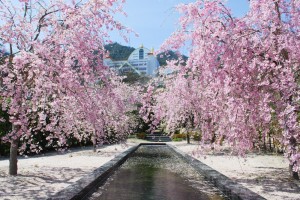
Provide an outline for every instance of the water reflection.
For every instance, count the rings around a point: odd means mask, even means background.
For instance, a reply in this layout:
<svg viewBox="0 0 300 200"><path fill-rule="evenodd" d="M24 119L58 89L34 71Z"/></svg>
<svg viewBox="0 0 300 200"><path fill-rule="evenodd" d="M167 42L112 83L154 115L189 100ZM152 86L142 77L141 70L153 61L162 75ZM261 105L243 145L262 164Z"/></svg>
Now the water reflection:
<svg viewBox="0 0 300 200"><path fill-rule="evenodd" d="M121 167L106 183L105 185L99 188L92 196L88 198L94 200L98 199L105 200L158 200L197 200L201 199L205 200L209 199L216 200L226 199L220 192L209 183L205 181L203 177L199 174L191 167L170 150L167 146L141 146Z"/></svg>

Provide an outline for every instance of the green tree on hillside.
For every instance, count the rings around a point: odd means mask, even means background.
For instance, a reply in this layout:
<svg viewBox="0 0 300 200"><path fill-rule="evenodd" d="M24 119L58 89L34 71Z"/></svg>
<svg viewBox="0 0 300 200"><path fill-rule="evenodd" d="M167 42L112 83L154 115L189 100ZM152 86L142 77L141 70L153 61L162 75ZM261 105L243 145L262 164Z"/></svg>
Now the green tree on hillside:
<svg viewBox="0 0 300 200"><path fill-rule="evenodd" d="M118 61L119 60L127 60L130 55L135 49L136 48L120 45L119 43L115 42L115 43L105 45L105 49L110 53L110 57L114 60Z"/></svg>

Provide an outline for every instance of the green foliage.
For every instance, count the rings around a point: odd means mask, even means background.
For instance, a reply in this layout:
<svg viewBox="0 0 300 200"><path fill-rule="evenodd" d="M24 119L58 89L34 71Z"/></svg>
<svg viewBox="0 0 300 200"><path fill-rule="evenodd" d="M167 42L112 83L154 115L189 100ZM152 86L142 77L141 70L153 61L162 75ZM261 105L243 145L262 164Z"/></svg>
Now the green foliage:
<svg viewBox="0 0 300 200"><path fill-rule="evenodd" d="M141 133L137 133L136 136L137 139L145 139L146 137L146 133L142 132Z"/></svg>
<svg viewBox="0 0 300 200"><path fill-rule="evenodd" d="M134 134L129 134L127 137L127 139L131 139L136 138L136 135Z"/></svg>
<svg viewBox="0 0 300 200"><path fill-rule="evenodd" d="M135 49L135 48L127 46L124 46L116 42L114 43L105 45L105 50L109 51L111 59L116 61L123 60L127 60L130 55ZM167 60L178 60L178 55L176 52L169 50L168 51L161 53L158 54L157 57L160 66L165 66ZM182 56L184 61L186 62L188 58L187 56L183 55Z"/></svg>
<svg viewBox="0 0 300 200"><path fill-rule="evenodd" d="M4 122L0 122L0 151L0 155L9 155L10 148L10 144L8 143L4 143L1 139L4 136L10 131L11 131L12 127L11 123L8 122L9 117L7 113L8 112L2 111L0 108L0 117L4 119L6 121Z"/></svg>
<svg viewBox="0 0 300 200"><path fill-rule="evenodd" d="M180 134L180 129L176 129L174 133L175 134Z"/></svg>
<svg viewBox="0 0 300 200"><path fill-rule="evenodd" d="M120 74L127 77L123 79L123 82L130 84L130 85L138 83L144 85L146 85L150 79L148 76L142 75L137 74L139 73L133 72L128 72L126 73Z"/></svg>
<svg viewBox="0 0 300 200"><path fill-rule="evenodd" d="M177 142L184 140L181 138L173 138L172 141Z"/></svg>
<svg viewBox="0 0 300 200"><path fill-rule="evenodd" d="M1 140L0 145L0 156L8 156L9 154L10 149L10 145L7 143L3 143Z"/></svg>
<svg viewBox="0 0 300 200"><path fill-rule="evenodd" d="M202 137L201 133L198 133L196 132L192 134L192 136L193 140L197 141L201 141Z"/></svg>
<svg viewBox="0 0 300 200"><path fill-rule="evenodd" d="M183 140L181 139L185 140L187 136L186 134L174 134L172 137L173 141L175 139L180 139Z"/></svg>
<svg viewBox="0 0 300 200"><path fill-rule="evenodd" d="M105 45L105 49L110 52L110 58L111 56L112 60L118 61L119 60L127 60L130 55L135 49L136 48L120 45L120 44L115 42L115 43Z"/></svg>

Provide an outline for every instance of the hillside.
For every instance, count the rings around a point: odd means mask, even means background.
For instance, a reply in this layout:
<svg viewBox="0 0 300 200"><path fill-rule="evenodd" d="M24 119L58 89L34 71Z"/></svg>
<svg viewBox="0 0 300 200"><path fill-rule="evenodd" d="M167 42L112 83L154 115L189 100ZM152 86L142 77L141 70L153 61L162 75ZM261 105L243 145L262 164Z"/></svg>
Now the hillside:
<svg viewBox="0 0 300 200"><path fill-rule="evenodd" d="M118 61L119 60L126 60L135 49L136 48L120 45L120 44L115 42L111 44L105 45L105 49L110 52L110 57L114 60Z"/></svg>
<svg viewBox="0 0 300 200"><path fill-rule="evenodd" d="M110 57L114 60L118 61L119 60L126 60L135 49L135 48L127 46L124 46L116 42L111 44L105 45L105 49L110 52ZM165 53L161 53L157 55L158 63L159 61L160 66L165 66L166 64L166 60L177 60L178 58L178 54L173 51L170 50ZM186 61L188 57L184 55L183 56L184 60Z"/></svg>

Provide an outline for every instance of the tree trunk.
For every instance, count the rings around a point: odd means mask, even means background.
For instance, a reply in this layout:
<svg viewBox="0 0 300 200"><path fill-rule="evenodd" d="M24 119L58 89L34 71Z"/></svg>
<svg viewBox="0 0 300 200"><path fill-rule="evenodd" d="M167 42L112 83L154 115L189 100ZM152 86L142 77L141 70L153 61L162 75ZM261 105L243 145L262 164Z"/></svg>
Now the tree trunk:
<svg viewBox="0 0 300 200"><path fill-rule="evenodd" d="M190 144L190 135L188 131L187 136L187 144Z"/></svg>
<svg viewBox="0 0 300 200"><path fill-rule="evenodd" d="M96 136L93 136L92 140L93 144L93 152L96 152Z"/></svg>
<svg viewBox="0 0 300 200"><path fill-rule="evenodd" d="M266 142L266 138L267 137L263 136L263 149L266 154L267 149Z"/></svg>
<svg viewBox="0 0 300 200"><path fill-rule="evenodd" d="M268 140L269 138L269 144L270 152L273 152L272 146L271 135L269 132L268 136L269 136Z"/></svg>
<svg viewBox="0 0 300 200"><path fill-rule="evenodd" d="M292 164L289 165L289 170L291 178L296 179L294 180L299 180L299 177L298 172L293 171L293 165L295 164L290 165Z"/></svg>
<svg viewBox="0 0 300 200"><path fill-rule="evenodd" d="M289 170L291 178L298 180L299 180L299 177L298 172L293 171L293 167L296 163L297 162L293 162L293 163L289 165ZM289 140L290 146L292 147L292 151L295 151L296 150L297 142L295 138L293 137L292 136Z"/></svg>
<svg viewBox="0 0 300 200"><path fill-rule="evenodd" d="M17 171L18 169L17 165L18 159L17 161L18 149L18 139L11 141L10 152L9 169L9 175L13 175L13 176L17 175Z"/></svg>

